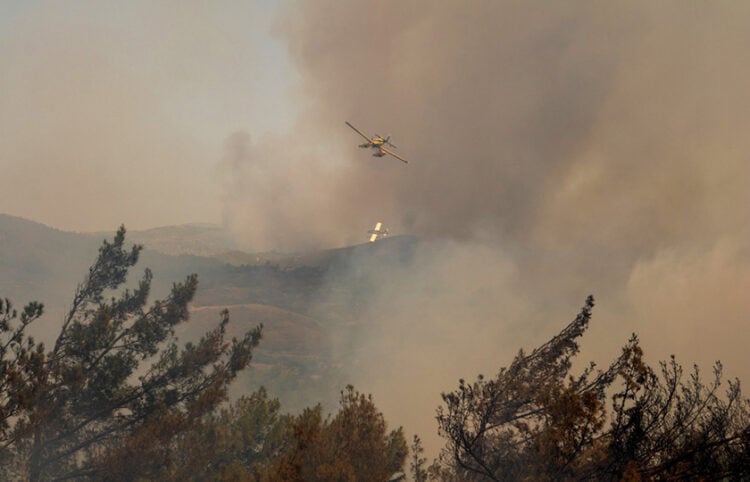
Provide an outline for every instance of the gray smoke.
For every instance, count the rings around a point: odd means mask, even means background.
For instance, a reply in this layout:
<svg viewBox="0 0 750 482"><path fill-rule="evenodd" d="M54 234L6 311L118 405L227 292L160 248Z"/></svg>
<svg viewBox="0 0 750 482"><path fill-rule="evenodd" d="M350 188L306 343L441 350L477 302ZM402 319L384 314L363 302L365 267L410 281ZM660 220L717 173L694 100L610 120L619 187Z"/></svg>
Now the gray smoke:
<svg viewBox="0 0 750 482"><path fill-rule="evenodd" d="M297 70L285 77L282 57L259 34L272 9L261 4L134 3L113 13L96 2L83 1L0 7L0 164L6 184L0 194L1 210L67 229L104 230L124 222L130 229L220 218L248 250L300 251L363 242L366 230L380 219L395 234L413 234L422 240L414 267L398 267L371 292L361 323L369 328L358 346L350 380L362 391L372 391L388 420L420 433L435 453L433 412L441 391L451 389L459 378L492 373L521 347L530 348L550 337L572 318L589 292L599 301L582 357L607 362L633 330L639 333L650 361L675 353L681 361L707 366L720 357L728 375L750 380L748 352L741 343L750 310L750 161L750 92L750 63L744 61L750 41L750 3L729 1L523 2L348 1L284 2L274 29ZM361 139L343 124L347 120L369 134L390 134L409 165L356 148ZM297 106L296 120L279 101L282 96ZM286 98L285 87L295 82L296 90Z"/></svg>
<svg viewBox="0 0 750 482"><path fill-rule="evenodd" d="M748 377L748 358L736 335L745 329L750 306L749 210L750 138L745 131L750 122L750 64L741 61L750 42L750 6L744 3L596 2L338 2L332 1L290 5L278 25L300 73L301 114L293 134L260 140L250 148L247 174L229 212L237 232L252 246L316 247L360 241L370 224L381 219L396 233L409 233L433 240L433 247L424 249L418 272L405 272L372 294L371 332L359 354L370 363L351 377L363 390L373 390L389 418L429 437L440 391L452 388L458 377L493 372L522 346L529 348L555 333L571 318L590 291L599 302L583 356L606 363L633 331L640 333L648 357L654 361L674 353L684 362L707 366L721 357L730 376ZM346 119L370 134L390 132L409 164L373 158L355 146L361 140L343 124Z"/></svg>

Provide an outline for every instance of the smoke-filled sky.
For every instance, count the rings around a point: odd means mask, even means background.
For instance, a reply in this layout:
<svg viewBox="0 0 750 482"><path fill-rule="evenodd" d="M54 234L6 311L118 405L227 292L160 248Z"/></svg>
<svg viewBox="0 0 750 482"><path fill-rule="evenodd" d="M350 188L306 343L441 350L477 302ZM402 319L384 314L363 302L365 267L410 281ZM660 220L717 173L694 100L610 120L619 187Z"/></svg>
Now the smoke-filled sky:
<svg viewBox="0 0 750 482"><path fill-rule="evenodd" d="M224 222L249 250L296 250L359 243L374 221L383 220L393 233L418 235L437 243L425 257L423 273L404 280L407 288L373 293L373 304L398 306L363 352L374 359L369 386L398 423L407 423L398 410L432 410L455 378L494 371L516 348L545 340L571 318L590 291L598 298L588 352L608 358L636 330L655 360L675 352L682 361L708 364L721 357L730 376L748 377L747 337L750 296L750 64L746 60L750 38L750 2L527 2L342 1L288 2L127 2L4 2L0 4L0 160L3 181L0 209L68 230L109 230L121 223L137 228L194 221ZM362 140L343 124L346 119L369 134L389 134L409 163L375 158L355 146ZM472 358L461 366L461 352Z"/></svg>
<svg viewBox="0 0 750 482"><path fill-rule="evenodd" d="M248 130L257 136L287 128L292 123L295 109L288 93L296 75L281 41L272 37L270 31L279 7L271 2L170 2L73 0L68 2L0 0L0 162L4 187L0 193L0 211L29 218L60 228L83 231L115 229L119 224L138 229L191 222L219 222L221 217L221 185L216 170L226 136L237 130Z"/></svg>

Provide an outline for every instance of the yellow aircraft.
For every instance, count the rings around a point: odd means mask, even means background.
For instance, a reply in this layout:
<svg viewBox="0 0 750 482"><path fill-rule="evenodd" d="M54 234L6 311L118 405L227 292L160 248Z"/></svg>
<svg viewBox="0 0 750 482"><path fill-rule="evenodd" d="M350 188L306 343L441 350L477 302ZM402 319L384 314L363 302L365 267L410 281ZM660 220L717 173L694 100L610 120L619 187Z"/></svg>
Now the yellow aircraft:
<svg viewBox="0 0 750 482"><path fill-rule="evenodd" d="M347 121L346 120L345 124L367 140L367 143L361 144L358 146L361 148L372 148L377 149L373 156L382 157L388 154L406 163L408 162L406 159L385 148L385 144L394 148L397 147L390 142L390 136L384 137L377 135L369 137L363 133Z"/></svg>
<svg viewBox="0 0 750 482"><path fill-rule="evenodd" d="M369 241L372 242L385 237L389 234L389 230L382 227L382 222L378 221L373 229L368 231L369 236L370 234Z"/></svg>

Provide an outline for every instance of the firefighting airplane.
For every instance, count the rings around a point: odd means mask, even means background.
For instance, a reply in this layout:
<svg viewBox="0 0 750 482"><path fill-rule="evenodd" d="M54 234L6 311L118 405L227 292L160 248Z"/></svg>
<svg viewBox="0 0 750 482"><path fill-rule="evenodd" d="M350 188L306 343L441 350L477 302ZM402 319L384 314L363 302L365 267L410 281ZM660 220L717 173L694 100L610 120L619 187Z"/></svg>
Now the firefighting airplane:
<svg viewBox="0 0 750 482"><path fill-rule="evenodd" d="M373 229L368 231L369 236L370 234L369 241L373 242L384 237L388 236L389 233L387 229L382 228L382 222L378 221Z"/></svg>
<svg viewBox="0 0 750 482"><path fill-rule="evenodd" d="M367 136L347 121L346 124L348 126L367 140L367 143L361 144L358 146L361 148L373 148L378 150L372 156L382 157L388 154L406 163L408 162L406 159L385 148L386 144L394 148L397 147L390 142L390 136L384 137L376 135L371 138Z"/></svg>

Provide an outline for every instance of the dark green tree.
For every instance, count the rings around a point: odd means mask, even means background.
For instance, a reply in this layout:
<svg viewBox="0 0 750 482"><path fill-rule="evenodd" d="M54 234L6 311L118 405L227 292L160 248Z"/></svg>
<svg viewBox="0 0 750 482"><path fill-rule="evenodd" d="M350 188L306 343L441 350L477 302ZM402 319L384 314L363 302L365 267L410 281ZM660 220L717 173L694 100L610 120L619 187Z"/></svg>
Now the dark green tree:
<svg viewBox="0 0 750 482"><path fill-rule="evenodd" d="M0 466L4 469L0 473L9 478L19 478L24 470L15 456L15 448L24 438L28 434L29 414L43 380L45 372L46 355L43 345L36 343L32 337L26 336L25 329L43 313L43 306L38 303L31 303L24 308L19 316L9 300L0 300Z"/></svg>
<svg viewBox="0 0 750 482"><path fill-rule="evenodd" d="M26 326L41 314L41 304L31 304L22 313L19 326L14 328L9 323L15 316L7 303L3 306L0 333L3 337L2 381L2 469L6 475L35 481L94 478L125 479L148 476L162 463L171 459L170 442L225 399L228 385L250 362L252 349L258 344L261 334L260 325L240 339L224 340L229 314L224 310L217 326L198 341L178 347L174 328L188 319L188 306L197 288L197 275L190 275L181 283L175 283L167 297L147 306L152 277L148 268L135 288L117 291L125 282L129 269L137 263L141 247L124 248L125 229L121 226L112 242L104 241L96 260L79 286L52 349L48 352L25 333Z"/></svg>

